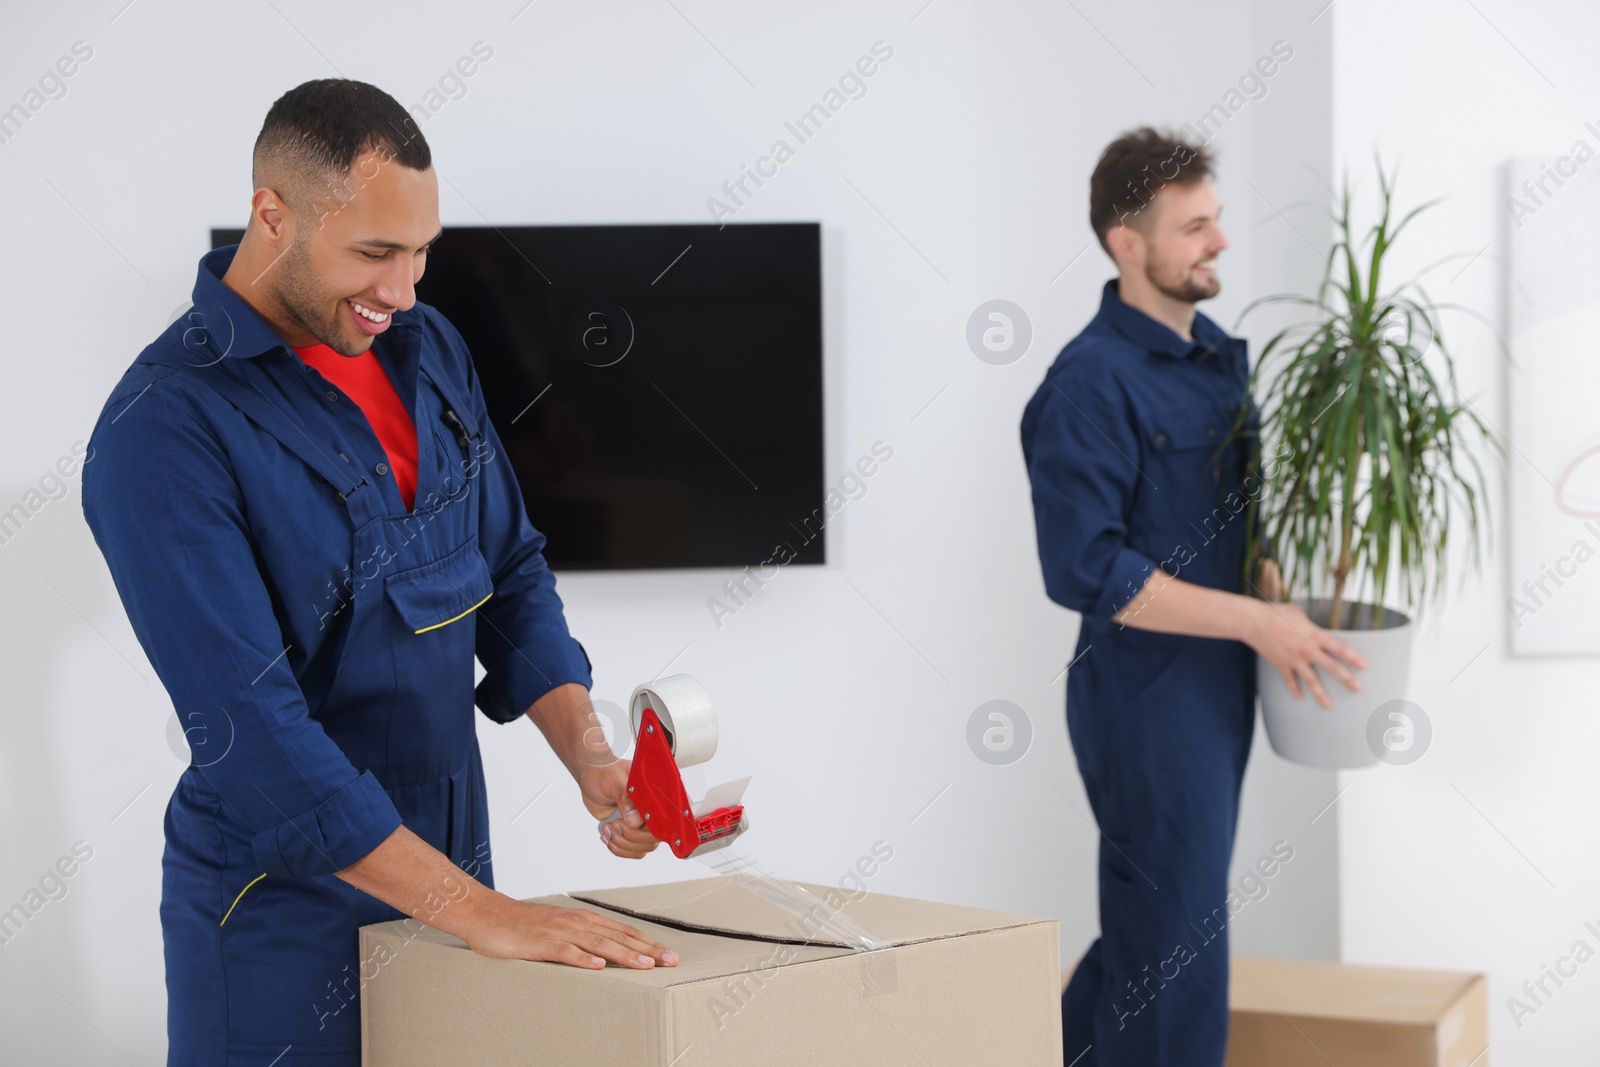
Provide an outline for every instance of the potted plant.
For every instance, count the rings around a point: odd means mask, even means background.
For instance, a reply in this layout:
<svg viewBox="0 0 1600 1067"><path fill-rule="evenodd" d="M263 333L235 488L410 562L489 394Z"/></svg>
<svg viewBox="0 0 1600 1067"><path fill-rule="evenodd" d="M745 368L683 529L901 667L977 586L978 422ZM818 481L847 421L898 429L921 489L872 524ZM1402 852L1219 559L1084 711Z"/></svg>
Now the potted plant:
<svg viewBox="0 0 1600 1067"><path fill-rule="evenodd" d="M1240 412L1230 439L1249 438L1261 489L1249 495L1246 576L1255 576L1262 558L1278 560L1286 596L1301 592L1308 617L1357 650L1367 662L1359 691L1351 691L1336 675L1349 668L1329 661L1319 664L1333 708L1324 710L1308 693L1295 700L1277 668L1258 659L1258 685L1268 737L1276 752L1288 759L1321 767L1359 767L1378 761L1378 750L1368 742L1368 723L1376 709L1406 695L1413 611L1440 593L1452 534L1471 537L1471 568L1478 569L1480 516L1487 527L1487 484L1466 437L1480 437L1500 453L1502 443L1456 390L1453 360L1441 334L1438 311L1458 305L1433 303L1416 278L1385 292L1379 288L1387 256L1404 228L1431 200L1392 224L1393 181L1386 178L1378 161L1381 204L1377 220L1358 243L1354 234L1348 177L1334 219L1336 236L1317 295L1278 294L1253 301L1239 318L1268 303L1309 307L1312 317L1277 332L1264 347L1250 378L1251 393L1260 403L1260 429L1250 432L1247 407ZM1392 577L1398 577L1403 611L1385 604ZM1259 458L1268 447L1273 457L1263 470Z"/></svg>

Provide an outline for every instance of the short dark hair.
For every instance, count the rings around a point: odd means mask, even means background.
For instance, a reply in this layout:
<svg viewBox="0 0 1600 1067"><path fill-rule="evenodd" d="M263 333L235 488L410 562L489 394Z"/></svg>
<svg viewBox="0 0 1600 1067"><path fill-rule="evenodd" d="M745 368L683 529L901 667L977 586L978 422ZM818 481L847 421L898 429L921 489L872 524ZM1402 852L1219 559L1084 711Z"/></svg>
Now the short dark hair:
<svg viewBox="0 0 1600 1067"><path fill-rule="evenodd" d="M1135 220L1161 187L1169 183L1190 184L1213 176L1214 159L1204 145L1194 145L1175 135L1144 126L1122 134L1104 149L1090 179L1090 223L1101 247L1110 255L1106 234L1115 226Z"/></svg>
<svg viewBox="0 0 1600 1067"><path fill-rule="evenodd" d="M421 171L431 167L431 150L407 110L385 91L367 83L336 77L305 82L280 96L270 108L254 146L252 162L253 189L274 188L295 212L310 211L319 192L342 185L359 155L376 150L408 169Z"/></svg>

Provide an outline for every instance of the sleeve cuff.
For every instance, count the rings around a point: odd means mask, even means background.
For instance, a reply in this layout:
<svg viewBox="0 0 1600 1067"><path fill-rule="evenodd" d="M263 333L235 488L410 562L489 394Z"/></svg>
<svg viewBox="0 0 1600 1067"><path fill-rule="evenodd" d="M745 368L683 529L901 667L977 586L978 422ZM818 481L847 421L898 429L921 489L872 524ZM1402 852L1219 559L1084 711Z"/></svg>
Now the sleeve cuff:
<svg viewBox="0 0 1600 1067"><path fill-rule="evenodd" d="M371 771L366 771L313 809L259 833L252 841L253 852L265 873L283 877L304 877L328 875L352 865L380 844L403 823L396 808Z"/></svg>
<svg viewBox="0 0 1600 1067"><path fill-rule="evenodd" d="M519 719L535 701L559 685L573 683L592 689L592 667L584 647L575 639L568 636L560 640L541 644L533 652L536 660L519 651L514 651L486 673L485 679L475 689L475 702L488 718L498 723L509 723Z"/></svg>
<svg viewBox="0 0 1600 1067"><path fill-rule="evenodd" d="M1148 556L1125 546L1119 549L1111 564L1096 607L1096 613L1109 619L1113 617L1131 602L1156 568L1156 564Z"/></svg>

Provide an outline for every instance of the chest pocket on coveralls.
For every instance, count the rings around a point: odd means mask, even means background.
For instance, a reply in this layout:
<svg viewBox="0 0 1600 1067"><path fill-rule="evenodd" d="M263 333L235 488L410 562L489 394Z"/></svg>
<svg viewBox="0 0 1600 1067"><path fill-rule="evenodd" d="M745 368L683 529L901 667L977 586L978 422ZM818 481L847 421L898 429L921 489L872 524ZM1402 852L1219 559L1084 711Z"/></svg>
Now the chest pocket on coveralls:
<svg viewBox="0 0 1600 1067"><path fill-rule="evenodd" d="M435 417L426 405L425 425L431 425L442 483L428 486L426 475L417 487L416 514L398 520L402 527L414 522L426 525L428 535L420 540L440 546L428 554L433 558L392 572L385 580L385 594L412 635L426 635L467 617L493 594L493 578L477 544L478 466L471 458L481 451L482 434L469 412L465 418L458 415L449 392L439 397L440 411ZM449 424L450 434L441 433L441 426ZM424 374L422 381L433 382Z"/></svg>
<svg viewBox="0 0 1600 1067"><path fill-rule="evenodd" d="M1142 442L1147 456L1152 459L1155 467L1169 472L1168 479L1178 483L1175 488L1186 489L1215 488L1232 479L1231 473L1223 470L1226 452L1222 447L1232 429L1230 420L1208 405L1185 405L1155 409L1145 414L1141 427Z"/></svg>
<svg viewBox="0 0 1600 1067"><path fill-rule="evenodd" d="M1179 453L1208 446L1215 451L1225 439L1230 425L1220 416L1202 407L1180 406L1153 410L1147 414L1142 429L1145 445L1153 455ZM1196 457L1184 455L1183 462L1192 462Z"/></svg>
<svg viewBox="0 0 1600 1067"><path fill-rule="evenodd" d="M492 577L474 539L461 545L444 558L386 577L385 593L413 634L423 634L458 621L484 603L493 593Z"/></svg>

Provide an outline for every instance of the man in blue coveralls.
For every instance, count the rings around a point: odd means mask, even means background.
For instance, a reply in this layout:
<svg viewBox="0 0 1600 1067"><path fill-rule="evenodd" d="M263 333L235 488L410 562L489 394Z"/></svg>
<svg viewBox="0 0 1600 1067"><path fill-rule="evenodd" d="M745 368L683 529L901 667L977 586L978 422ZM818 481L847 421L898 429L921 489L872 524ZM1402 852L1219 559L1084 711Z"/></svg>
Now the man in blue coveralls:
<svg viewBox="0 0 1600 1067"><path fill-rule="evenodd" d="M1221 449L1241 405L1254 426L1245 343L1226 334L1194 304L1217 295L1216 257L1226 246L1207 150L1142 127L1107 146L1090 180L1090 225L1120 274L1105 284L1096 318L1063 349L1026 407L1020 432L1031 485L1040 558L1048 596L1083 616L1067 685L1067 724L1078 766L1101 833L1098 882L1101 933L1079 963L1061 1001L1066 1061L1080 1067L1221 1067L1227 1038L1228 938L1204 923L1225 900L1240 790L1254 725L1256 655L1280 670L1297 699L1303 688L1331 707L1315 666L1333 671L1354 689L1360 655L1314 624L1297 605L1277 602L1282 582L1274 564L1265 564L1252 583L1244 581L1246 502L1261 486L1244 441Z"/></svg>
<svg viewBox="0 0 1600 1067"><path fill-rule="evenodd" d="M628 764L611 759L589 703L590 661L568 631L560 602L460 333L413 291L440 230L437 183L428 146L401 104L369 84L331 79L305 83L273 103L254 148L251 212L242 242L202 257L191 309L145 349L115 387L91 436L95 463L86 468L83 508L140 642L173 701L193 754L166 807L161 909L168 996L169 1065L359 1065L359 992L385 961L358 958L358 926L411 916L464 939L476 953L588 967L676 965L677 956L632 928L590 912L524 903L494 891L485 786L473 705L496 723L532 718L575 779L593 816L624 814L599 832L613 854L638 858L656 845L624 797ZM487 674L474 688L474 658Z"/></svg>

